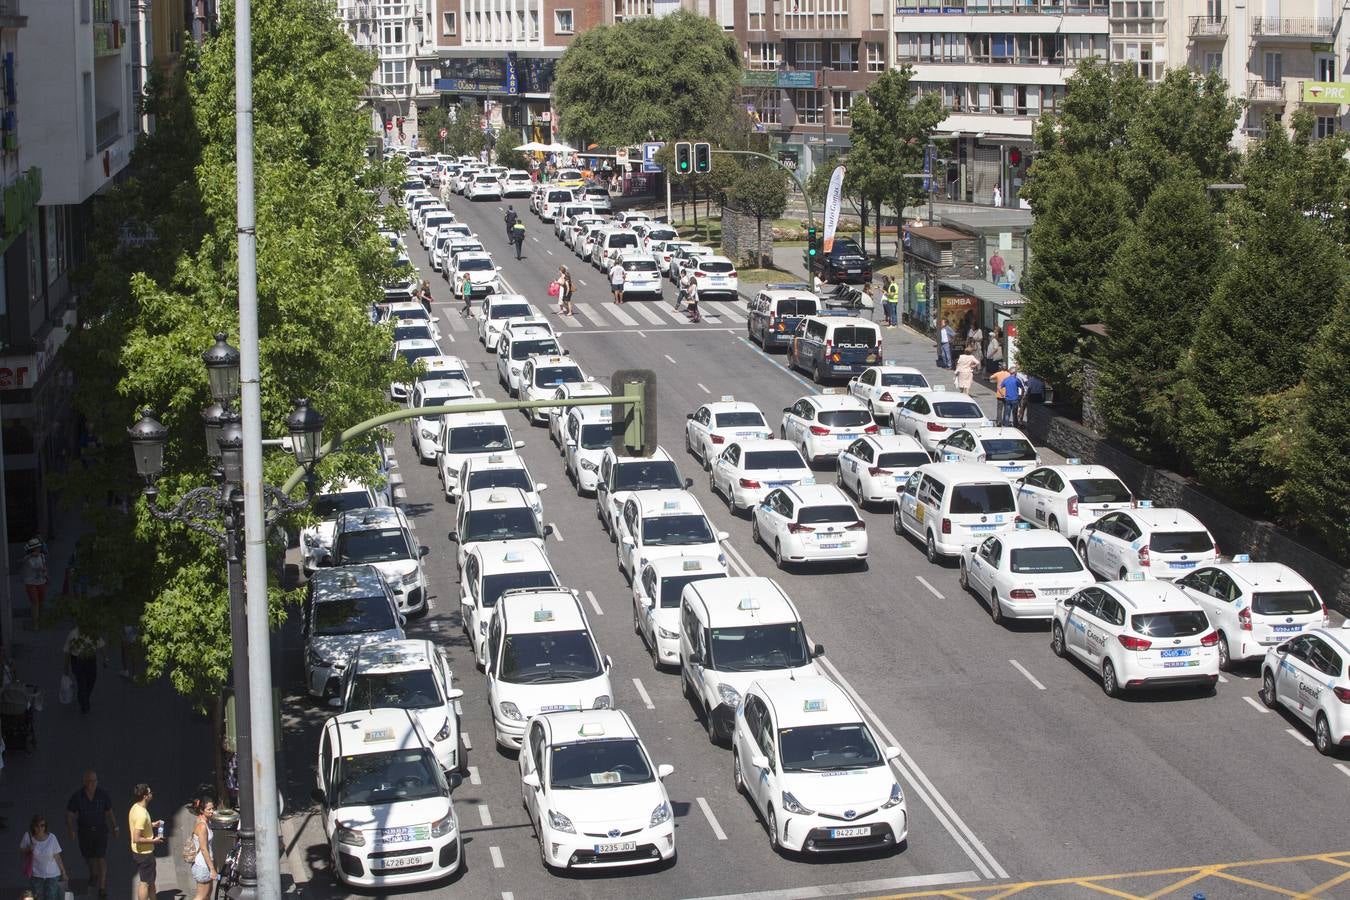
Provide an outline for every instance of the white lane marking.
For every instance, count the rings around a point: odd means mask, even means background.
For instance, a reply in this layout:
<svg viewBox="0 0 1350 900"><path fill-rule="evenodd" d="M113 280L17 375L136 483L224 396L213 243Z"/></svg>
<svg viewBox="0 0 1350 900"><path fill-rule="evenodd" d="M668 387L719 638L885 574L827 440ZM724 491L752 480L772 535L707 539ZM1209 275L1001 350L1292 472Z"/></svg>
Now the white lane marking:
<svg viewBox="0 0 1350 900"><path fill-rule="evenodd" d="M501 900L515 900L513 892L505 891L501 895Z"/></svg>
<svg viewBox="0 0 1350 900"><path fill-rule="evenodd" d="M977 867L985 878L1007 878L1008 874L934 786L893 734L827 657L820 657L819 662L872 722L885 739L900 750L900 758L894 762L896 767L915 793L930 809L959 846Z"/></svg>
<svg viewBox="0 0 1350 900"><path fill-rule="evenodd" d="M910 888L929 887L980 881L980 876L974 872L941 873L816 886L812 885L776 890L771 890L697 898L695 900L809 900L817 898L872 895Z"/></svg>
<svg viewBox="0 0 1350 900"><path fill-rule="evenodd" d="M663 354L666 359L673 365L678 365L675 359L668 354Z"/></svg>
<svg viewBox="0 0 1350 900"><path fill-rule="evenodd" d="M729 543L723 543L722 547L727 553L734 566L739 568L742 572L744 576L755 577L756 573L739 552Z"/></svg>
<svg viewBox="0 0 1350 900"><path fill-rule="evenodd" d="M1344 774L1350 778L1350 767L1348 767L1342 763L1336 763L1335 766Z"/></svg>
<svg viewBox="0 0 1350 900"><path fill-rule="evenodd" d="M594 595L590 590L585 590L585 594L591 606L597 615L604 615L604 612Z"/></svg>
<svg viewBox="0 0 1350 900"><path fill-rule="evenodd" d="M632 679L635 688L639 694L646 708L650 710L655 708L650 696L640 680L636 677Z"/></svg>
<svg viewBox="0 0 1350 900"><path fill-rule="evenodd" d="M1021 664L1016 660L1009 660L1012 666L1018 670L1023 675L1039 690L1046 690L1045 686L1040 682Z"/></svg>
<svg viewBox="0 0 1350 900"><path fill-rule="evenodd" d="M711 391L705 386L701 383L696 383L696 386L701 389L704 393L711 394Z"/></svg>
<svg viewBox="0 0 1350 900"><path fill-rule="evenodd" d="M550 523L553 530L551 535L560 542L565 542L565 539L558 527L555 523Z"/></svg>
<svg viewBox="0 0 1350 900"><path fill-rule="evenodd" d="M472 742L469 735L465 732L461 732L461 738L463 742L465 750L472 750L473 748Z"/></svg>
<svg viewBox="0 0 1350 900"><path fill-rule="evenodd" d="M586 282L582 279L578 278L578 282L583 286L586 286L587 282Z"/></svg>
<svg viewBox="0 0 1350 900"><path fill-rule="evenodd" d="M499 847L495 846L490 846L489 851L492 862L494 868L499 869L504 868L504 861Z"/></svg>
<svg viewBox="0 0 1350 900"><path fill-rule="evenodd" d="M622 324L629 326L638 326L637 321L627 314L619 304L610 304L605 310Z"/></svg>
<svg viewBox="0 0 1350 900"><path fill-rule="evenodd" d="M549 255L554 255L552 250L546 248L546 253Z"/></svg>
<svg viewBox="0 0 1350 900"><path fill-rule="evenodd" d="M483 827L491 827L493 822L489 807L485 804L479 804L477 808L480 818Z"/></svg>
<svg viewBox="0 0 1350 900"><path fill-rule="evenodd" d="M647 335L644 330L639 330L636 332L638 336L645 339Z"/></svg>
<svg viewBox="0 0 1350 900"><path fill-rule="evenodd" d="M714 303L710 301L704 301L701 305L712 308L718 314L732 321L744 321L745 317L741 314L735 308L723 303Z"/></svg>
<svg viewBox="0 0 1350 900"><path fill-rule="evenodd" d="M1221 674L1217 677L1219 682L1224 684L1228 683L1228 679Z"/></svg>
<svg viewBox="0 0 1350 900"><path fill-rule="evenodd" d="M401 486L394 488L394 498L401 501L406 500L407 496L406 490Z"/></svg>
<svg viewBox="0 0 1350 900"><path fill-rule="evenodd" d="M392 484L402 484L404 480L400 472L391 472L387 479Z"/></svg>
<svg viewBox="0 0 1350 900"><path fill-rule="evenodd" d="M577 320L575 316L564 316L557 312L557 308L551 308L550 311L555 312L563 324L570 328L579 329L584 327L583 323Z"/></svg>
<svg viewBox="0 0 1350 900"><path fill-rule="evenodd" d="M924 578L916 575L916 579L932 594L937 598L941 600L945 600L945 596Z"/></svg>
<svg viewBox="0 0 1350 900"><path fill-rule="evenodd" d="M683 311L677 310L672 306L667 308L662 302L658 308L678 324L687 326L692 324L687 316Z"/></svg>
<svg viewBox="0 0 1350 900"><path fill-rule="evenodd" d="M1286 732L1307 747L1313 747L1313 742L1293 728L1288 728Z"/></svg>
<svg viewBox="0 0 1350 900"><path fill-rule="evenodd" d="M636 314L653 324L664 324L664 320L659 317L647 304L635 303L628 307Z"/></svg>
<svg viewBox="0 0 1350 900"><path fill-rule="evenodd" d="M704 814L714 834L719 841L723 841L727 839L726 835L712 811L712 810L706 799L700 796L695 799Z"/></svg>
<svg viewBox="0 0 1350 900"><path fill-rule="evenodd" d="M1244 696L1241 698L1258 712L1264 714L1269 714L1270 710L1265 707L1249 696Z"/></svg>
<svg viewBox="0 0 1350 900"><path fill-rule="evenodd" d="M461 701L457 700L454 703L454 708L456 716L462 719L463 715L463 709Z"/></svg>
<svg viewBox="0 0 1350 900"><path fill-rule="evenodd" d="M578 313L595 324L601 326L605 326L609 324L589 305L573 302L573 309L574 313Z"/></svg>
<svg viewBox="0 0 1350 900"><path fill-rule="evenodd" d="M438 631L440 627L440 622L433 620L430 624L431 630Z"/></svg>
<svg viewBox="0 0 1350 900"><path fill-rule="evenodd" d="M539 243L539 238L536 236L531 236L533 241L537 243Z"/></svg>

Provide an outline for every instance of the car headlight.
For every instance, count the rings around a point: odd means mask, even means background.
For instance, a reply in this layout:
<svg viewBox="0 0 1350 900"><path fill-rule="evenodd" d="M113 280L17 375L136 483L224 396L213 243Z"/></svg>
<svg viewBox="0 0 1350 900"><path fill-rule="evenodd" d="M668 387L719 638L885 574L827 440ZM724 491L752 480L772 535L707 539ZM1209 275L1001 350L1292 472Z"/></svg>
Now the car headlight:
<svg viewBox="0 0 1350 900"><path fill-rule="evenodd" d="M898 782L893 784L888 801L882 805L882 809L888 809L900 804L904 801L903 791L901 786Z"/></svg>
<svg viewBox="0 0 1350 900"><path fill-rule="evenodd" d="M423 427L420 431L423 440L434 441L436 437L434 432Z"/></svg>
<svg viewBox="0 0 1350 900"><path fill-rule="evenodd" d="M801 815L809 815L814 814L814 811L803 806L790 792L784 791L781 796L782 805L786 812Z"/></svg>
<svg viewBox="0 0 1350 900"><path fill-rule="evenodd" d="M569 818L562 814L548 809L548 817L550 825L554 830L562 832L575 834L575 830L572 823Z"/></svg>
<svg viewBox="0 0 1350 900"><path fill-rule="evenodd" d="M431 824L431 833L433 837L441 837L453 831L456 823L453 808L453 806L442 819L436 821Z"/></svg>
<svg viewBox="0 0 1350 900"><path fill-rule="evenodd" d="M434 736L435 741L440 742L448 739L451 734L451 721L448 715L442 727Z"/></svg>
<svg viewBox="0 0 1350 900"><path fill-rule="evenodd" d="M308 661L310 666L323 668L327 667L331 667L334 663L320 655L312 649L308 649Z"/></svg>
<svg viewBox="0 0 1350 900"><path fill-rule="evenodd" d="M671 631L659 626L657 630L660 638L668 640L676 640L679 636L678 632Z"/></svg>
<svg viewBox="0 0 1350 900"><path fill-rule="evenodd" d="M519 709L516 704L510 701L502 701L499 705L500 711L505 718L516 721L523 721L523 717Z"/></svg>
<svg viewBox="0 0 1350 900"><path fill-rule="evenodd" d="M652 811L650 820L649 827L655 827L664 823L671 819L671 808L669 802L663 801Z"/></svg>
<svg viewBox="0 0 1350 900"><path fill-rule="evenodd" d="M733 687L724 683L718 683L717 690L722 702L727 705L734 707L739 706L741 697L738 691Z"/></svg>
<svg viewBox="0 0 1350 900"><path fill-rule="evenodd" d="M335 831L335 836L339 844L350 846L359 847L364 846L366 842L363 833L359 831L340 824Z"/></svg>
<svg viewBox="0 0 1350 900"><path fill-rule="evenodd" d="M608 695L600 695L595 698L593 705L593 709L600 710L611 709L611 697Z"/></svg>
<svg viewBox="0 0 1350 900"><path fill-rule="evenodd" d="M415 584L419 579L419 573L415 568L414 570L402 576L402 584L405 586L409 586Z"/></svg>
<svg viewBox="0 0 1350 900"><path fill-rule="evenodd" d="M579 464L581 468L588 471L598 471L597 466L589 460L582 459Z"/></svg>
<svg viewBox="0 0 1350 900"><path fill-rule="evenodd" d="M478 630L480 634L485 634L487 629L486 623L484 620L480 620L478 624Z"/></svg>
<svg viewBox="0 0 1350 900"><path fill-rule="evenodd" d="M519 367L512 366L510 369L510 373L515 376L519 376L521 371Z"/></svg>

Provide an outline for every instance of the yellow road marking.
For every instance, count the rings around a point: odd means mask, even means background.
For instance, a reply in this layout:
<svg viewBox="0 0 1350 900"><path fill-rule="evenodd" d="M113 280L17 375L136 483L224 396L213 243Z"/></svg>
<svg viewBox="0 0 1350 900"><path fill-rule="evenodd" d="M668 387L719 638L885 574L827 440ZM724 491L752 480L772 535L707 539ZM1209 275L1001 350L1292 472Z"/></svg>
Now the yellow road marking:
<svg viewBox="0 0 1350 900"><path fill-rule="evenodd" d="M1207 867L1181 880L1176 882L1147 896L1144 900L1156 900L1169 894L1187 885L1211 876L1214 872L1213 867Z"/></svg>
<svg viewBox="0 0 1350 900"><path fill-rule="evenodd" d="M1219 878L1269 891L1291 897L1299 897L1298 892L1251 879L1246 878L1223 871L1217 870L1213 872L1213 876Z"/></svg>
<svg viewBox="0 0 1350 900"><path fill-rule="evenodd" d="M1350 879L1350 871L1347 871L1313 888L1305 894L1298 895L1301 900L1308 900L1308 898L1316 898L1329 888L1346 881Z"/></svg>

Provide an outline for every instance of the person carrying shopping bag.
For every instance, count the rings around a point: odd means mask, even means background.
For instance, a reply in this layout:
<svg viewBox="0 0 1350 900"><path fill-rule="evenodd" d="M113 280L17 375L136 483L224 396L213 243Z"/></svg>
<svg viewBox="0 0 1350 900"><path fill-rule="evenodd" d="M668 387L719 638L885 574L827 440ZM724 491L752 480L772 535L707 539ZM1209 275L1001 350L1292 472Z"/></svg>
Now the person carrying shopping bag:
<svg viewBox="0 0 1350 900"><path fill-rule="evenodd" d="M20 851L28 886L32 890L35 900L63 900L62 884L69 881L58 839L49 831L46 818L39 814L33 816L29 827L20 842Z"/></svg>

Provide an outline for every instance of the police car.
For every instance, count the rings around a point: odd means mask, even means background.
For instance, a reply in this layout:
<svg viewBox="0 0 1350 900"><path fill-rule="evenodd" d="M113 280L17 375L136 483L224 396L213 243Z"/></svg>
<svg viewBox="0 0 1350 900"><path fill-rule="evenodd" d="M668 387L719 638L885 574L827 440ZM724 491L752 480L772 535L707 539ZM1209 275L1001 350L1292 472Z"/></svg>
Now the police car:
<svg viewBox="0 0 1350 900"><path fill-rule="evenodd" d="M551 526L541 526L525 492L517 488L489 488L464 492L457 512L454 538L458 546L456 561L462 571L467 553L477 544L524 540L534 541L542 550L544 537L552 532Z"/></svg>
<svg viewBox="0 0 1350 900"><path fill-rule="evenodd" d="M541 493L547 489L547 484L534 481L523 458L514 452L479 455L467 457L461 467L458 481L462 492L492 488L514 488L522 491L542 530L543 525Z"/></svg>
<svg viewBox="0 0 1350 900"><path fill-rule="evenodd" d="M1177 579L1175 584L1202 607L1218 635L1220 668L1227 671L1233 663L1264 657L1268 649L1304 631L1329 625L1326 607L1312 585L1285 564L1270 562L1252 562L1248 554L1238 554L1228 563L1219 562L1198 568Z"/></svg>
<svg viewBox="0 0 1350 900"><path fill-rule="evenodd" d="M723 395L719 401L705 404L686 416L685 435L686 451L701 461L705 470L710 468L713 457L723 449L728 440L760 440L773 438L772 431L765 420L763 414L755 404L736 400L730 395Z"/></svg>
<svg viewBox="0 0 1350 900"><path fill-rule="evenodd" d="M404 637L402 617L398 613L391 590L377 568L372 565L354 565L336 569L317 570L308 582L305 614L302 630L305 642L306 680L309 695L320 698L330 696L338 690L341 676L358 649L365 643L400 639Z"/></svg>
<svg viewBox="0 0 1350 900"><path fill-rule="evenodd" d="M612 406L595 406L591 407L573 407L565 410L563 448L565 471L575 486L579 497L595 492L599 477L599 467L605 451L611 447L612 433Z"/></svg>
<svg viewBox="0 0 1350 900"><path fill-rule="evenodd" d="M647 561L633 580L633 618L634 630L648 647L654 668L659 671L663 666L677 666L679 661L679 609L684 586L694 582L727 577L724 558L681 556L659 558Z"/></svg>
<svg viewBox="0 0 1350 900"><path fill-rule="evenodd" d="M508 320L530 317L539 318L540 314L537 308L528 302L525 296L520 294L494 292L484 298L481 308L475 312L478 322L478 339L489 352L496 352L502 331Z"/></svg>
<svg viewBox="0 0 1350 900"><path fill-rule="evenodd" d="M527 359L522 366L518 396L522 401L534 401L550 399L561 384L568 383L583 383L591 380L570 357L555 355L539 355ZM543 407L523 410L530 423L547 423L551 408Z"/></svg>
<svg viewBox="0 0 1350 900"><path fill-rule="evenodd" d="M964 394L948 392L937 386L930 390L917 392L892 412L891 421L895 433L913 436L931 455L937 454L937 443L955 430L968 427L987 425L988 421L979 405Z"/></svg>
<svg viewBox="0 0 1350 900"><path fill-rule="evenodd" d="M785 569L789 563L852 560L866 566L868 543L865 525L843 491L835 485L803 485L774 489L752 511L752 540L770 551L779 569Z"/></svg>
<svg viewBox="0 0 1350 900"><path fill-rule="evenodd" d="M499 338L496 365L500 384L507 389L508 394L513 397L517 395L520 387L521 371L525 361L533 356L563 354L551 327L545 322L537 322L533 320L507 320L507 325Z"/></svg>
<svg viewBox="0 0 1350 900"><path fill-rule="evenodd" d="M709 473L709 486L714 494L721 494L734 514L757 505L773 488L803 484L815 484L814 476L794 444L784 440L770 439L739 441L730 444L715 458Z"/></svg>
<svg viewBox="0 0 1350 900"><path fill-rule="evenodd" d="M310 511L317 520L301 529L300 544L302 567L307 576L316 569L322 556L331 554L333 535L337 517L346 510L390 505L387 488L376 489L351 479L327 486L323 493L316 494L311 504Z"/></svg>
<svg viewBox="0 0 1350 900"><path fill-rule="evenodd" d="M1057 599L1052 624L1052 651L1060 657L1074 656L1100 675L1104 692L1113 698L1130 689L1174 686L1215 686L1218 679L1218 634L1211 628L1203 610L1180 589L1170 584L1146 579L1136 571L1129 579L1098 584Z"/></svg>
<svg viewBox="0 0 1350 900"><path fill-rule="evenodd" d="M981 463L995 469L1006 477L1015 479L1041 464L1037 450L1019 429L1011 427L989 426L979 426L959 429L937 443L936 448L940 458L953 462Z"/></svg>
<svg viewBox="0 0 1350 900"><path fill-rule="evenodd" d="M424 734L431 737L433 750L442 770L467 773L467 758L463 748L456 702L463 696L463 691L452 686L453 677L446 650L436 648L430 640L404 639L365 644L355 655L346 671L341 697L333 702L344 712L388 708L410 710L417 719Z"/></svg>
<svg viewBox="0 0 1350 900"><path fill-rule="evenodd" d="M1014 482L1018 513L1027 521L1059 532L1072 541L1076 541L1084 526L1109 512L1128 509L1133 505L1134 496L1116 474L1107 467L1096 465L1082 465L1079 459L1071 458L1063 465L1050 465L1037 468Z"/></svg>
<svg viewBox="0 0 1350 900"><path fill-rule="evenodd" d="M894 434L891 429L887 428L877 435L867 435L856 440L842 451L837 458L838 480L841 487L853 494L860 504L877 503L893 504L897 500L898 493L914 470L930 461L927 453L917 441L908 436Z"/></svg>
<svg viewBox="0 0 1350 900"><path fill-rule="evenodd" d="M420 381L414 385L409 405L415 409L452 405L464 405L463 401L475 402L486 402L468 382L454 379L445 379L430 381ZM412 445L421 463L434 463L439 449L438 443L443 415L419 415L409 420Z"/></svg>
<svg viewBox="0 0 1350 900"><path fill-rule="evenodd" d="M879 433L879 428L861 402L852 396L834 393L831 388L824 393L802 397L791 406L784 408L778 436L796 445L808 463L834 459L843 447L862 435Z"/></svg>
<svg viewBox="0 0 1350 900"><path fill-rule="evenodd" d="M459 783L458 775L447 780L432 748L432 741L409 709L359 710L334 716L325 721L320 737L313 799L320 804L322 824L333 862L333 874L344 884L359 887L383 887L437 881L460 869L462 861L462 843L450 790Z"/></svg>
<svg viewBox="0 0 1350 900"><path fill-rule="evenodd" d="M595 487L597 515L611 540L615 540L618 520L624 504L632 492L688 489L692 487L692 479L681 479L673 460L664 448L658 446L651 457L630 457L616 454L611 446L601 454L599 476Z"/></svg>
<svg viewBox="0 0 1350 900"><path fill-rule="evenodd" d="M688 556L712 556L726 563L721 543L729 538L728 532L716 532L695 497L686 490L636 491L625 501L616 532L616 556L619 569L631 583L642 566L648 561L660 558Z"/></svg>
<svg viewBox="0 0 1350 900"><path fill-rule="evenodd" d="M670 764L654 765L628 714L614 710L543 713L530 719L526 729L527 737L518 758L523 802L539 841L541 860L550 868L605 868L643 865L675 858L673 809L662 781L675 771Z"/></svg>
<svg viewBox="0 0 1350 900"><path fill-rule="evenodd" d="M470 455L497 454L523 448L524 442L513 439L501 410L446 415L442 420L437 460L438 474L442 481L445 498L453 503L458 495L458 478L465 459Z"/></svg>
<svg viewBox="0 0 1350 900"><path fill-rule="evenodd" d="M395 343L391 359L395 361L402 359L412 365L423 359L443 355L440 346L428 338L415 338ZM408 398L411 387L409 382L397 381L390 384L390 397L396 401L402 401Z"/></svg>
<svg viewBox="0 0 1350 900"><path fill-rule="evenodd" d="M900 405L906 402L914 393L931 389L926 377L916 368L895 365L888 360L885 365L867 367L859 376L848 381L848 389L850 394L864 404L877 420L890 423L892 412Z"/></svg>
<svg viewBox="0 0 1350 900"><path fill-rule="evenodd" d="M501 597L509 591L558 586L557 578L542 547L536 541L525 540L476 545L466 552L460 578L460 597L462 625L471 642L477 665L481 667L485 664L488 627Z"/></svg>
<svg viewBox="0 0 1350 900"><path fill-rule="evenodd" d="M1105 578L1123 579L1131 573L1140 573L1149 578L1173 580L1205 563L1212 563L1218 558L1219 548L1213 537L1199 520L1187 511L1177 508L1154 508L1151 501L1140 500L1135 508L1108 513L1082 529L1077 544L1080 554L1090 569Z"/></svg>
<svg viewBox="0 0 1350 900"><path fill-rule="evenodd" d="M1058 533L1032 528L1029 523L1019 523L1014 531L984 538L966 548L961 555L959 576L962 587L987 603L991 617L997 624L1006 619L1048 619L1053 616L1056 599L1095 583L1095 578L1085 567L1069 541Z"/></svg>
<svg viewBox="0 0 1350 900"><path fill-rule="evenodd" d="M1339 629L1321 628L1312 630L1267 651L1262 666L1262 700L1273 709L1282 704L1301 721L1313 729L1315 746L1323 755L1330 755L1340 748L1350 747L1350 672L1346 669L1350 656L1350 620Z"/></svg>
<svg viewBox="0 0 1350 900"><path fill-rule="evenodd" d="M612 707L611 661L598 650L576 591L560 588L508 593L499 599L496 614L489 625L488 650L485 672L496 741L501 748L521 749L527 720L538 714L588 709L605 710Z"/></svg>
<svg viewBox="0 0 1350 900"><path fill-rule="evenodd" d="M560 384L555 390L553 396L556 400L591 396L609 396L609 387L598 381L581 382ZM548 418L548 426L550 438L558 447L560 456L565 455L564 430L569 407L550 407Z"/></svg>
<svg viewBox="0 0 1350 900"><path fill-rule="evenodd" d="M907 839L908 818L904 792L889 762L900 755L899 748L880 745L857 707L840 687L822 675L756 682L750 685L736 714L733 740L733 780L738 791L747 797L765 823L773 850L810 854L845 851L896 849Z"/></svg>

